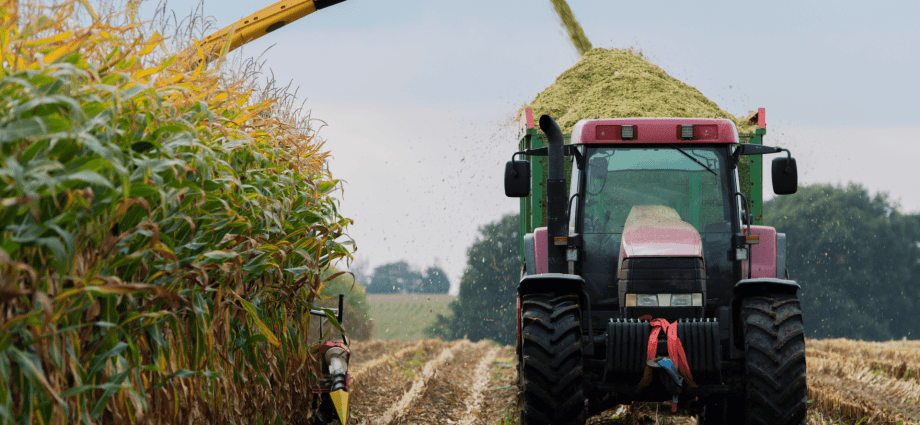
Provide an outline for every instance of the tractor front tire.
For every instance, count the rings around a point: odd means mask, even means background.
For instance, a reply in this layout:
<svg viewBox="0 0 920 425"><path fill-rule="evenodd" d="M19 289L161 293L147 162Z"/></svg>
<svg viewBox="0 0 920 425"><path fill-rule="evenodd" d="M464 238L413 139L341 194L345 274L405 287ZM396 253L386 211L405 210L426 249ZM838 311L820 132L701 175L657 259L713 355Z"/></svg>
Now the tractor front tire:
<svg viewBox="0 0 920 425"><path fill-rule="evenodd" d="M554 296L550 294L528 294L521 297L521 320L522 326L521 339L522 363L520 369L521 425L559 424L564 425L584 425L586 421L586 410L583 380L581 316L577 295Z"/></svg>
<svg viewBox="0 0 920 425"><path fill-rule="evenodd" d="M806 423L807 393L804 326L800 303L795 295L771 294L762 296L752 296L743 299L741 315L744 335L745 363L744 380L745 384L744 407L747 424L797 425Z"/></svg>

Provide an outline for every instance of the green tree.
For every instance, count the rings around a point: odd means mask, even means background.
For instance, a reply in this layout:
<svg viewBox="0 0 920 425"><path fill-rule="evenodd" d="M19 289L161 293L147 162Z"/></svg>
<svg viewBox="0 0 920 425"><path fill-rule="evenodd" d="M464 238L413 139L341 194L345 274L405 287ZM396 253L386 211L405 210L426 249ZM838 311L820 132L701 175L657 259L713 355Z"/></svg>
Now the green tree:
<svg viewBox="0 0 920 425"><path fill-rule="evenodd" d="M314 304L321 307L332 308L338 308L338 294L344 294L344 301L343 326L350 337L357 339L366 339L371 337L373 325L368 312L369 308L366 289L362 284L350 275L346 273L338 276L325 283L320 293L321 297L326 299L317 299ZM321 275L321 280L325 280L340 271L330 266Z"/></svg>
<svg viewBox="0 0 920 425"><path fill-rule="evenodd" d="M450 283L444 271L438 266L428 266L423 274L404 261L399 261L382 265L375 268L370 278L370 283L367 288L368 293L392 294L437 293L447 293L450 288Z"/></svg>
<svg viewBox="0 0 920 425"><path fill-rule="evenodd" d="M875 340L885 340L902 337L917 338L920 321L916 313L920 303L920 214L902 214L897 204L889 200L885 192L872 197L864 187L852 183L848 186L814 185L800 188L798 194L774 198L765 205L764 223L787 235L787 267L791 278L802 284L801 297L809 337L842 337Z"/></svg>
<svg viewBox="0 0 920 425"><path fill-rule="evenodd" d="M420 293L441 293L445 294L449 292L450 286L450 282L444 270L438 266L430 266L426 269L423 281L424 285L421 289Z"/></svg>
<svg viewBox="0 0 920 425"><path fill-rule="evenodd" d="M421 287L423 278L421 273L415 270L405 261L390 263L375 267L367 289L369 293L415 293Z"/></svg>
<svg viewBox="0 0 920 425"><path fill-rule="evenodd" d="M460 290L458 298L450 303L451 314L447 316L439 314L435 322L425 331L428 335L448 339L468 338L473 341L489 339L506 344L513 344L515 332L516 288L520 277L520 245L518 233L519 223L517 215L507 215L499 220L481 227L479 236L467 252L467 266L460 283Z"/></svg>

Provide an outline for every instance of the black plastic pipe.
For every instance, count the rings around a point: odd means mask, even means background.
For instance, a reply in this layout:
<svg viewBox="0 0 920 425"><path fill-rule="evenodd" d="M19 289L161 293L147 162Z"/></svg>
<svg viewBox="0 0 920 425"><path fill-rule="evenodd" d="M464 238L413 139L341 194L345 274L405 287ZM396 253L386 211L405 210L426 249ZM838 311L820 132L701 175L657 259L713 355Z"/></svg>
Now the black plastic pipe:
<svg viewBox="0 0 920 425"><path fill-rule="evenodd" d="M556 244L557 238L564 238L568 236L566 217L567 200L566 191L566 184L564 172L564 141L562 133L557 123L549 115L542 115L539 121L540 128L546 136L548 152L548 174L546 182L546 189L548 253L548 273L567 273L566 261L566 253L567 243L563 242Z"/></svg>

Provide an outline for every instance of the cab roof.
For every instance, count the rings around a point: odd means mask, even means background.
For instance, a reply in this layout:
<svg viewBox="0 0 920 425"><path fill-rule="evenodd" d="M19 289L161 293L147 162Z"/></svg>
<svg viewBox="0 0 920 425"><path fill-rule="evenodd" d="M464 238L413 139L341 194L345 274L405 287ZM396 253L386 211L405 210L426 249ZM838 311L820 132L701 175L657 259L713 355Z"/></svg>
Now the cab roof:
<svg viewBox="0 0 920 425"><path fill-rule="evenodd" d="M608 144L612 143L623 144L628 143L633 144L739 144L738 132L734 122L727 119L675 118L617 118L615 119L584 119L577 122L571 136L571 144ZM692 137L682 137L682 126L692 126ZM624 140L624 126L632 126L632 138ZM684 134L689 136L689 129L684 128ZM626 136L630 131L627 127Z"/></svg>

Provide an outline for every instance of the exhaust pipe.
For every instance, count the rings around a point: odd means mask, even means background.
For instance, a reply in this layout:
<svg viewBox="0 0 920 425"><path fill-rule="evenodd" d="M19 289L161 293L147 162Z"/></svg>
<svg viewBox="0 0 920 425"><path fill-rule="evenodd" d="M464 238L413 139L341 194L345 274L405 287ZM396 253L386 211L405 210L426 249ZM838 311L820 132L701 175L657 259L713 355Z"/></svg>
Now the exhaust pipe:
<svg viewBox="0 0 920 425"><path fill-rule="evenodd" d="M546 190L548 253L548 273L559 273L563 274L567 272L565 252L567 247L568 225L566 221L566 211L567 205L565 172L564 171L564 143L562 133L557 123L548 115L542 115L539 121L540 128L546 136L548 149L548 175L545 186Z"/></svg>

